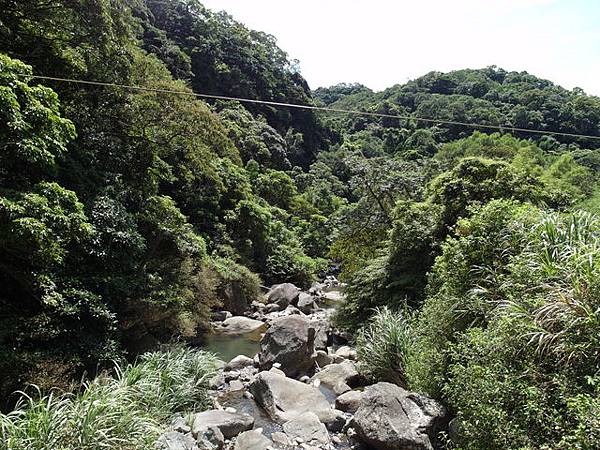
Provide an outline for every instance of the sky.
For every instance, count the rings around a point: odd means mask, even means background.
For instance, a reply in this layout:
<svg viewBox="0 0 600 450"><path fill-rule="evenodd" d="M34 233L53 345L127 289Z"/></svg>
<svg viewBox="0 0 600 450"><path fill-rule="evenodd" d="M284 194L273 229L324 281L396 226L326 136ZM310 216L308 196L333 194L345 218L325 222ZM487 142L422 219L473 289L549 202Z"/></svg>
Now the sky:
<svg viewBox="0 0 600 450"><path fill-rule="evenodd" d="M590 94L600 95L600 0L319 0L200 0L204 5L214 10L225 10L250 28L266 32L275 36L279 45L293 59L299 60L301 72L312 88L333 85L342 82L359 82L375 90L380 90L418 77L432 70L444 71L467 68L479 68L494 65L510 70L526 71L570 89L580 87Z"/></svg>

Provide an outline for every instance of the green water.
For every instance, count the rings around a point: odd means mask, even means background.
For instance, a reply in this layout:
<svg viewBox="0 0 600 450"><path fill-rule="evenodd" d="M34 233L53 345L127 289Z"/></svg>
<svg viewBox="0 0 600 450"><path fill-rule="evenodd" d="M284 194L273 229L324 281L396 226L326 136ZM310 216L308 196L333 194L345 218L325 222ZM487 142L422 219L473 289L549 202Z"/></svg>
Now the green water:
<svg viewBox="0 0 600 450"><path fill-rule="evenodd" d="M253 358L260 350L260 343L261 335L264 329L260 329L255 332L250 333L233 335L216 333L205 336L204 340L201 346L203 349L214 353L221 359L227 362L239 355L243 355ZM319 304L325 309L336 309L342 301L333 299L323 299ZM343 292L339 287L333 287L326 290L326 292Z"/></svg>
<svg viewBox="0 0 600 450"><path fill-rule="evenodd" d="M202 345L203 349L216 354L221 359L227 362L239 355L244 355L252 358L260 351L260 345L261 331L238 335L216 334L211 334L205 337L205 340Z"/></svg>

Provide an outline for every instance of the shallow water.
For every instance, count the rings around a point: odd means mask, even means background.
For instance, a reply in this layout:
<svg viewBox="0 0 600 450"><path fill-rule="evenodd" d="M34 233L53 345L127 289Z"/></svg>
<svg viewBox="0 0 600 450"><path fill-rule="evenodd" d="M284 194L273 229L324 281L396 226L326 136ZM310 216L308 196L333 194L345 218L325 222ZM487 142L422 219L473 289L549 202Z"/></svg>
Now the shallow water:
<svg viewBox="0 0 600 450"><path fill-rule="evenodd" d="M244 355L252 358L260 351L260 345L261 331L256 332L237 335L231 335L215 333L206 335L201 347L205 350L209 351L215 354L221 359L227 362L239 355Z"/></svg>
<svg viewBox="0 0 600 450"><path fill-rule="evenodd" d="M255 332L237 335L232 335L217 333L206 335L200 347L215 354L221 359L227 362L240 354L253 358L260 350L260 341L263 330L258 330ZM336 309L341 302L335 294L332 298L324 298L319 303L320 307L326 310ZM338 287L331 287L324 290L327 293L338 293L343 296L343 290Z"/></svg>

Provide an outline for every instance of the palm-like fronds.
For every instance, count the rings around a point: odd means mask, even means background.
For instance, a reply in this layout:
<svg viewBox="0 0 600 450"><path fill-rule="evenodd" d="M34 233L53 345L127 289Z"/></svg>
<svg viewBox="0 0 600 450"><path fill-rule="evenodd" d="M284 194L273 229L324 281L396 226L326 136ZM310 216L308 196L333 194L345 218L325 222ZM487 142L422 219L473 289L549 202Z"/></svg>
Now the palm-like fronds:
<svg viewBox="0 0 600 450"><path fill-rule="evenodd" d="M600 223L596 217L584 212L578 212L568 215L553 214L541 223L532 233L533 238L521 257L527 267L537 305L529 308L521 309L520 313L529 315L532 331L526 335L529 343L535 346L539 356L553 354L563 363L568 363L574 360L597 359L599 355L597 336L600 332L600 302L599 293L592 286L597 285L600 273ZM513 313L517 310L513 306Z"/></svg>

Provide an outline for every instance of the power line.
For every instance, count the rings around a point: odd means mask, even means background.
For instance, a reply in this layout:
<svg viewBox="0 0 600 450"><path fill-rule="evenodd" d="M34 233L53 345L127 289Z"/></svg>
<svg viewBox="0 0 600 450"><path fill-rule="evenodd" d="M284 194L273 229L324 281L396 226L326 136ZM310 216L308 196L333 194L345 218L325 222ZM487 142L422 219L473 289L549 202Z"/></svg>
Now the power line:
<svg viewBox="0 0 600 450"><path fill-rule="evenodd" d="M355 110L350 110L326 107L270 101L211 94L206 94L189 91L182 91L147 87L104 82L83 80L39 75L21 74L30 78L61 82L116 88L157 93L180 95L188 96L206 99L236 101L243 103L260 104L264 105L335 113L359 115L372 117L411 120L428 123L463 126L473 128L489 129L506 132L506 131L530 133L534 134L562 136L576 138L600 140L600 136L596 136L562 132L550 131L507 126L469 123L449 120L424 118L406 115L398 115Z"/></svg>

